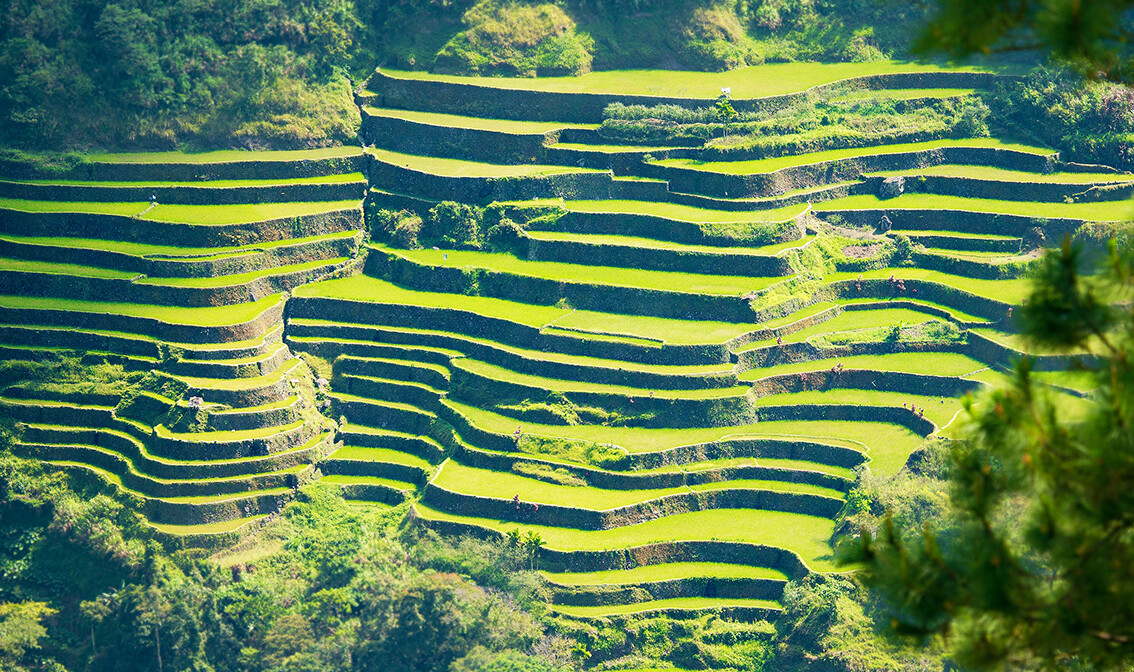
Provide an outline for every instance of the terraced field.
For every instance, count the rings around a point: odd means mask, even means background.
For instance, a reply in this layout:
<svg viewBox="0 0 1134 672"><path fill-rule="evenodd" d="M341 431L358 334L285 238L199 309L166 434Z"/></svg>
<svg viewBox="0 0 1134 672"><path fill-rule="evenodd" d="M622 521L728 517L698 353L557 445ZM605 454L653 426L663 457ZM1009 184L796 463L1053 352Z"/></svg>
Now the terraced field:
<svg viewBox="0 0 1134 672"><path fill-rule="evenodd" d="M1027 295L1026 271L1042 247L1085 223L1134 218L1133 177L1102 166L1064 165L1053 152L1004 139L967 138L727 161L701 150L611 145L598 131L603 101L707 105L704 81L685 77L684 90L610 89L614 75L565 82L482 82L379 72L361 93L364 150L286 154L99 156L67 176L11 173L0 185L0 350L7 359L43 359L63 350L85 350L149 375L141 389L123 397L92 396L18 384L0 391L0 406L23 426L20 452L97 476L140 498L144 513L162 534L187 544L218 545L252 529L312 477L337 485L348 499L390 505L409 500L418 521L445 534L538 534L538 562L553 591L553 610L581 618L656 610L682 614L713 608L738 618L774 617L786 580L835 569L829 542L857 469L896 474L925 437L953 431L963 395L1000 380L1021 346L1011 314ZM423 215L442 200L496 207L525 229L514 250L401 249L363 232L366 211L409 209ZM994 81L990 73L932 72L892 64L875 73L849 69L796 73L797 85L758 93L789 98L810 87L864 74L861 84L907 100L961 95ZM1037 352L1037 367L1073 410L1085 393L1063 357ZM307 363L331 362L329 379L319 379ZM781 98L754 98L737 102L755 110ZM900 178L905 194L881 200Z"/></svg>

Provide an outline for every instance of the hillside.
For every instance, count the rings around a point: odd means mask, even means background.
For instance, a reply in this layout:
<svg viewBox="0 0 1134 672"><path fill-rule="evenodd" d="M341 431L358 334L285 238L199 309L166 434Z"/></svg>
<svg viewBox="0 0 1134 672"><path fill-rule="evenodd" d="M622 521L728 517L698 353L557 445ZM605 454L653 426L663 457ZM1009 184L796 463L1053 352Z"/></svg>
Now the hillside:
<svg viewBox="0 0 1134 672"><path fill-rule="evenodd" d="M726 73L606 71L575 78L486 79L379 69L358 90L361 146L295 151L117 153L3 162L0 186L0 410L15 422L13 453L71 475L70 488L110 494L140 517L122 543L138 568L169 552L186 574L236 591L242 572L273 571L296 551L312 511L336 511L331 492L384 523L336 522L371 530L335 544L382 558L398 552L370 547L401 520L403 542L414 535L481 538L538 574L522 605L572 654L535 656L562 667L795 669L790 646L770 668L777 627L799 622L800 589L839 572L832 546L861 502L864 478L893 479L927 440L952 436L962 422L962 396L1000 383L1023 347L1013 315L1029 294L1028 269L1066 233L1097 242L1134 215L1134 176L1112 166L1066 162L1055 149L990 133L979 97L1013 80L998 72L883 61L872 63L763 65ZM112 655L84 634L75 604L111 587L94 581L60 604L25 554L51 536L4 553L13 588L0 590L0 600L45 599L69 619L52 625L55 649L70 663ZM1072 416L1090 392L1065 353L1033 352L1037 371ZM357 584L364 575L321 550L293 606ZM319 626L361 670L369 621L345 607ZM268 646L262 632L283 617L241 615L227 591L215 616L222 630L248 618L248 636L229 647ZM658 641L612 636L652 623L675 630ZM206 644L184 658L239 669ZM489 573L432 559L420 566L479 578ZM137 669L147 669L160 641L140 640ZM730 87L732 116L712 111L723 86ZM30 497L16 479L3 492L14 501ZM471 639L442 663L471 654Z"/></svg>

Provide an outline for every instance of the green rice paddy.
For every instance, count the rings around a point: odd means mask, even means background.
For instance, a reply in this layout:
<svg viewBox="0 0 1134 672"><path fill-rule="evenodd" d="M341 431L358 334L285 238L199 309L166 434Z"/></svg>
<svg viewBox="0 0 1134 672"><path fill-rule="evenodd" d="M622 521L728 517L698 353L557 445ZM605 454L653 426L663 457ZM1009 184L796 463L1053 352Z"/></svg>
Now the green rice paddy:
<svg viewBox="0 0 1134 672"><path fill-rule="evenodd" d="M570 233L554 231L527 230L527 236L537 240L571 242L595 245L621 246L648 249L671 250L690 253L729 255L773 256L787 250L801 247L814 239L815 235L807 235L798 240L790 241L779 244L757 247L727 246L729 247L687 244L658 239L615 235Z"/></svg>
<svg viewBox="0 0 1134 672"><path fill-rule="evenodd" d="M647 582L664 581L694 576L717 578L740 578L786 580L787 576L778 570L760 567L721 563L681 562L640 566L629 569L580 573L566 572L551 573L541 572L551 582L566 585L623 585Z"/></svg>
<svg viewBox="0 0 1134 672"><path fill-rule="evenodd" d="M254 302L229 306L192 308L125 303L118 303L24 296L0 295L0 306L12 309L57 310L86 313L105 313L124 316L153 318L167 323L206 326L219 326L241 324L255 319L280 302L282 295L273 294Z"/></svg>
<svg viewBox="0 0 1134 672"><path fill-rule="evenodd" d="M1066 172L1038 173L1013 170L989 166L947 164L907 170L877 172L870 175L887 176L898 175L915 176L919 175L957 177L1014 182L1053 183L1060 184L1098 184L1125 183L1134 181L1134 174L1126 173L1100 173Z"/></svg>
<svg viewBox="0 0 1134 672"><path fill-rule="evenodd" d="M366 150L382 162L430 174L451 177L490 177L497 178L518 177L587 172L603 172L592 169L538 164L508 165L476 162L454 159L414 155L373 148Z"/></svg>
<svg viewBox="0 0 1134 672"><path fill-rule="evenodd" d="M171 152L103 153L88 154L85 158L90 161L105 163L212 163L258 161L297 161L347 157L360 155L363 151L358 147L343 146L304 150L256 151L240 150L225 150L194 153L177 151Z"/></svg>
<svg viewBox="0 0 1134 672"><path fill-rule="evenodd" d="M354 173L275 179L210 180L173 182L165 181L95 181L67 180L12 180L11 183L18 184L106 187L185 187L208 188L250 187L261 186L282 186L298 184L336 184L364 182L366 178L361 172Z"/></svg>
<svg viewBox="0 0 1134 672"><path fill-rule="evenodd" d="M598 124L575 124L564 122L540 122L474 117L401 109L396 110L370 107L366 107L364 111L373 116L398 119L412 122L450 128L458 128L489 131L513 134L543 134L569 127L578 128L596 128Z"/></svg>
<svg viewBox="0 0 1134 672"><path fill-rule="evenodd" d="M688 390L648 390L639 388L593 383L582 380L561 380L519 373L506 368L471 359L463 358L453 362L453 367L466 370L487 378L559 392L585 392L642 398L651 395L660 399L713 399L744 396L750 389L746 386L722 387Z"/></svg>
<svg viewBox="0 0 1134 672"><path fill-rule="evenodd" d="M907 209L982 212L1040 218L1058 218L1091 221L1124 221L1134 218L1134 200L1087 202L1083 203L1008 201L919 193L906 193L896 198L884 200L874 195L855 195L814 204L815 211L862 210L885 210L890 211Z"/></svg>
<svg viewBox="0 0 1134 672"><path fill-rule="evenodd" d="M377 249L429 266L459 268L479 268L498 272L559 281L629 287L651 290L720 295L740 295L761 289L783 279L779 277L759 278L740 276L713 275L599 266L548 261L529 261L510 254L459 250L434 250L430 249L400 250L375 245Z"/></svg>
<svg viewBox="0 0 1134 672"><path fill-rule="evenodd" d="M994 138L974 138L970 139L950 139L850 148L789 155L761 159L737 161L704 161L693 159L671 159L656 161L658 165L686 168L720 173L741 175L767 173L789 167L868 156L894 154L923 151L946 147L970 147L1003 149L1043 155L1051 154L1055 151L1030 145L1008 142Z"/></svg>
<svg viewBox="0 0 1134 672"><path fill-rule="evenodd" d="M189 205L159 204L151 209L149 203L117 203L38 201L20 199L0 198L0 209L28 212L75 213L108 214L135 217L145 220L172 223L215 225L246 223L360 208L360 201L243 204L233 205Z"/></svg>
<svg viewBox="0 0 1134 672"><path fill-rule="evenodd" d="M384 74L396 78L470 84L494 88L572 93L600 93L713 99L719 95L722 85L731 87L733 97L738 99L766 97L803 91L809 88L850 78L881 74L953 71L976 71L978 68L959 68L895 61L879 61L868 63L780 63L746 67L724 73L658 70L616 70L594 71L580 76L525 78L484 78L434 74L422 71L402 71L383 69Z"/></svg>

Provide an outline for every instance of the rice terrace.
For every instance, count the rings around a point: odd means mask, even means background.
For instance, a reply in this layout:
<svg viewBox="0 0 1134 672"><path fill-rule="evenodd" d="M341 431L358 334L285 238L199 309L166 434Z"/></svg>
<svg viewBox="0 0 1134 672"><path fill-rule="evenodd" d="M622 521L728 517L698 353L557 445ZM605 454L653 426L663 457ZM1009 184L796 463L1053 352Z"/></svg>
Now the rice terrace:
<svg viewBox="0 0 1134 672"><path fill-rule="evenodd" d="M1020 358L1063 423L1089 416L1100 397L1091 368L1102 350L1038 346L1023 321L1044 256L1073 238L1091 259L1103 257L1110 237L1127 246L1134 207L1134 154L1075 153L992 120L1037 74L1020 62L941 65L895 57L762 62L716 73L679 68L670 61L578 72L457 74L454 36L429 70L395 57L352 81L356 136L289 149L97 149L75 154L7 150L0 157L0 405L9 441L1 474L0 632L32 603L33 636L0 661L14 669L299 670L870 670L957 668L939 642L910 654L885 629L892 617L851 578L864 564L840 551L840 541L886 527L891 506L936 511L950 499L940 466L994 389L1013 387ZM453 620L402 630L441 609L430 591L449 591ZM925 488L914 505L894 493L915 481ZM850 640L871 642L870 653L841 653ZM131 585L166 585L166 602ZM829 598L827 622L812 615Z"/></svg>

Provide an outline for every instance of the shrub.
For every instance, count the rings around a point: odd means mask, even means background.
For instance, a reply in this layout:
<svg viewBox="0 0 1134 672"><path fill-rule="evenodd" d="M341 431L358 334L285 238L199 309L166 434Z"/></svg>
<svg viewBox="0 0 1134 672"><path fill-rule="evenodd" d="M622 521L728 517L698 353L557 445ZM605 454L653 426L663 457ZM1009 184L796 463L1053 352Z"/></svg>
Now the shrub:
<svg viewBox="0 0 1134 672"><path fill-rule="evenodd" d="M508 218L503 218L496 224L488 229L486 236L487 243L493 250L501 252L512 252L518 256L522 254L526 240L524 230L520 225Z"/></svg>
<svg viewBox="0 0 1134 672"><path fill-rule="evenodd" d="M391 237L391 242L394 246L406 249L412 249L418 247L418 238L423 225L423 220L415 215L412 214L399 220L395 228Z"/></svg>
<svg viewBox="0 0 1134 672"><path fill-rule="evenodd" d="M465 13L463 20L468 29L453 37L439 52L434 63L434 71L458 74L522 76L579 75L591 71L593 42L587 34L577 32L574 21L559 7L553 4L524 5L513 2L498 3L493 0L483 0Z"/></svg>
<svg viewBox="0 0 1134 672"><path fill-rule="evenodd" d="M481 248L480 222L481 214L475 207L457 202L445 201L437 205L429 211L429 215L421 230L421 237L447 247L460 247Z"/></svg>

